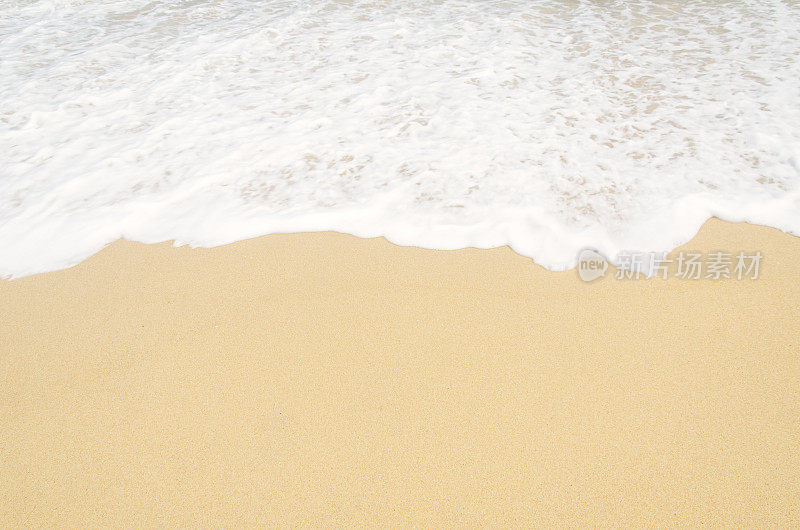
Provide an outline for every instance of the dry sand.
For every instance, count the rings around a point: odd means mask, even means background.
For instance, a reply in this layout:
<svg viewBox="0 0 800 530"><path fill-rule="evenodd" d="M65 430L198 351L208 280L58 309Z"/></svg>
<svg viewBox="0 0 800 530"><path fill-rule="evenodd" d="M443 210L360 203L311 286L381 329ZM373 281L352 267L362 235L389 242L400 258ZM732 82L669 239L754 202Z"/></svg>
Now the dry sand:
<svg viewBox="0 0 800 530"><path fill-rule="evenodd" d="M550 273L508 249L430 251L332 233L269 236L212 249L176 248L119 241L72 269L0 283L0 521L9 525L128 526L264 523L503 524L539 523L800 525L800 240L773 229L711 220L684 249L762 250L761 278L755 281L603 280L585 285L574 272Z"/></svg>

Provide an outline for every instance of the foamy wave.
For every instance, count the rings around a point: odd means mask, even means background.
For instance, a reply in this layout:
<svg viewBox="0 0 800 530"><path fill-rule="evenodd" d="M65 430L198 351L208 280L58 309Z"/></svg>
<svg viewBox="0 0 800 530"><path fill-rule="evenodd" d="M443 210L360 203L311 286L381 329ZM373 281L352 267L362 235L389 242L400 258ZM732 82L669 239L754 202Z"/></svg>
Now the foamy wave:
<svg viewBox="0 0 800 530"><path fill-rule="evenodd" d="M423 1L409 2L286 1L16 0L0 7L0 275L23 275L72 265L120 237L146 242L169 240L206 247L271 232L335 230L434 248L508 245L552 269L572 267L579 249L590 245L612 257L619 249L668 250L689 239L709 216L768 224L800 235L800 4L785 1L677 2Z"/></svg>

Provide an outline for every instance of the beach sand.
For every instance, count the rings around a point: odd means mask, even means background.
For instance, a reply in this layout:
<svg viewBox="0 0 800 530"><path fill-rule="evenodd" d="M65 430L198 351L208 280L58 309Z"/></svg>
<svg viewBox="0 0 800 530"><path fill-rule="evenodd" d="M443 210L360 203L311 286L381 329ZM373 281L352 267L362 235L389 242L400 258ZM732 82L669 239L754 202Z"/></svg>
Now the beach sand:
<svg viewBox="0 0 800 530"><path fill-rule="evenodd" d="M800 525L800 239L770 228L710 220L682 250L761 251L764 256L758 280L616 280L610 277L584 284L574 271L550 272L508 249L433 251L333 233L271 235L209 250L118 241L72 269L0 282L0 516L3 525L127 526L276 524L581 524Z"/></svg>

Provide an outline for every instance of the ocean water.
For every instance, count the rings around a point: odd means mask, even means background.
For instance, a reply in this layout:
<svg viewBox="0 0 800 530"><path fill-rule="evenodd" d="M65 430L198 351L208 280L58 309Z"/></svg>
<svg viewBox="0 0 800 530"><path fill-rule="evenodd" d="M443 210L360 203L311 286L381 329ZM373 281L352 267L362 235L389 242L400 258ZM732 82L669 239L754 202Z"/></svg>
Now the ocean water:
<svg viewBox="0 0 800 530"><path fill-rule="evenodd" d="M336 230L363 236L385 236L395 243L444 249L507 245L552 270L573 267L580 249L589 245L612 257L620 250L667 251L691 238L709 216L766 224L800 235L800 2L787 0L683 1L404 0L384 1L193 0L4 0L0 5L0 276L19 276L71 266L118 238L209 246L274 232Z"/></svg>

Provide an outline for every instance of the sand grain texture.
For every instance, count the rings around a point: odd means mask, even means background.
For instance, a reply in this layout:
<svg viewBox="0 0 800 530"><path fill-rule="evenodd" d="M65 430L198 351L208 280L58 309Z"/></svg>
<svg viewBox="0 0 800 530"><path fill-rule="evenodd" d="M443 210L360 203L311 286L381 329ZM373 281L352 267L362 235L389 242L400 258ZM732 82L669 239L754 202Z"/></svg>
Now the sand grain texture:
<svg viewBox="0 0 800 530"><path fill-rule="evenodd" d="M397 247L381 239L367 240L331 233L269 236L212 249L194 249L119 241L72 269L0 283L0 520L5 525L155 525L285 523L483 524L560 523L800 525L800 240L773 229L711 220L684 249L762 250L765 259L758 281L580 281L574 271L551 273L507 249L441 252Z"/></svg>

